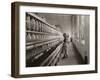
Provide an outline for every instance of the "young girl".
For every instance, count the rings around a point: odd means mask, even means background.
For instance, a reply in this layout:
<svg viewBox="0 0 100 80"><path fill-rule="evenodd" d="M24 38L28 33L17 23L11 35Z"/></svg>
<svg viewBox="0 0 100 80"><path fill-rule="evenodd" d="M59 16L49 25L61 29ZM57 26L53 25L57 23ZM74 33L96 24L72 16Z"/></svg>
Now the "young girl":
<svg viewBox="0 0 100 80"><path fill-rule="evenodd" d="M69 40L68 42L69 36L69 35L65 33L63 33L63 37L64 37L62 50L63 58L67 57L68 59L68 55L67 51L68 47L67 47Z"/></svg>

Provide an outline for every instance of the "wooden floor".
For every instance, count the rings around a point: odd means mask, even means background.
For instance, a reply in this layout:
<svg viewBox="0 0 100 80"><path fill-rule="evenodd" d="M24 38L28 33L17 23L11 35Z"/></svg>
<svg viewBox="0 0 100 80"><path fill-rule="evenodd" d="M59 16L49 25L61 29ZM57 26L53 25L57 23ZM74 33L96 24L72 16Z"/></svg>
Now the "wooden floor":
<svg viewBox="0 0 100 80"><path fill-rule="evenodd" d="M78 51L77 53L71 42L68 44L68 50L67 48L68 52L67 51L68 55L68 58L64 57L66 58L63 58L60 60L59 61L57 64L58 66L61 65L75 65L80 64L79 61L80 60L79 57L77 57L76 53L77 55Z"/></svg>

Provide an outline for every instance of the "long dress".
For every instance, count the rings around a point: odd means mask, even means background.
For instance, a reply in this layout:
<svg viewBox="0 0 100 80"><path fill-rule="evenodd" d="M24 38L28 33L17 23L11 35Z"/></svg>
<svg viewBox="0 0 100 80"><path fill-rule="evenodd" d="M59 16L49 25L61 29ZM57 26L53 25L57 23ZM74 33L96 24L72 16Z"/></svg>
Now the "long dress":
<svg viewBox="0 0 100 80"><path fill-rule="evenodd" d="M68 55L67 51L68 47L67 48L68 43L68 40L65 36L63 43L62 51L63 57L63 58L67 57L68 59Z"/></svg>

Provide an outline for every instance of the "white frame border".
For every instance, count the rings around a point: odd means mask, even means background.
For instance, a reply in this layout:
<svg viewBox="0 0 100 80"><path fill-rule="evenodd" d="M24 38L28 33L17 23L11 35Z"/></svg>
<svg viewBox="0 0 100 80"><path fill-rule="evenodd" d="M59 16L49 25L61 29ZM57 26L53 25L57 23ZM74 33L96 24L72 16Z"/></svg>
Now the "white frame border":
<svg viewBox="0 0 100 80"><path fill-rule="evenodd" d="M19 38L20 39L19 42L20 42L19 45L19 50L20 48L19 55L19 61L20 59L19 64L20 66L19 67L20 71L19 69L19 74L36 74L45 73L49 73L64 72L69 72L82 71L95 70L95 10L80 9L66 8L59 8L49 7L45 7L29 6L20 6L19 9L19 22L20 20L19 29L20 30L19 33L20 33ZM60 66L44 67L36 67L26 68L25 65L25 50L26 52L25 47L25 36L22 35L25 35L25 12L36 12L51 13L55 13L70 14L81 14L90 15L90 28L91 26L90 31L90 56L91 54L90 59L90 64L86 65L76 65Z"/></svg>

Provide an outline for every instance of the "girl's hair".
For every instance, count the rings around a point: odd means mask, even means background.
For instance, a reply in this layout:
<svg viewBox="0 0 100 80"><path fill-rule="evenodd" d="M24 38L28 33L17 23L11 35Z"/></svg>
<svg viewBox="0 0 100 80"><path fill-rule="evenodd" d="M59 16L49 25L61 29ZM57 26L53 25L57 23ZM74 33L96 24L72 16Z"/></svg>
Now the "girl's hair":
<svg viewBox="0 0 100 80"><path fill-rule="evenodd" d="M63 33L63 36L67 38L69 37L69 35L65 33Z"/></svg>

